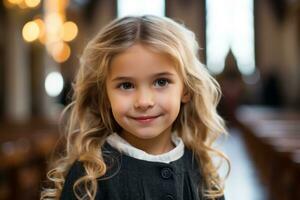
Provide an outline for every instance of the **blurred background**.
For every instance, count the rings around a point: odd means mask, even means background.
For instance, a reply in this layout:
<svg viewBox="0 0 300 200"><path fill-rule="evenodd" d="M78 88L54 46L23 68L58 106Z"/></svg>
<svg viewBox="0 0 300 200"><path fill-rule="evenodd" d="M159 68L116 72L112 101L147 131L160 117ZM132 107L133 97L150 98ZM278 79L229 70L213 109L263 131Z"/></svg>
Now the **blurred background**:
<svg viewBox="0 0 300 200"><path fill-rule="evenodd" d="M218 110L226 120L230 134L220 148L230 157L232 168L231 173L226 183L225 194L227 200L283 200L300 199L300 25L300 0L126 0L1 0L0 5L0 200L39 199L39 192L44 184L48 161L60 135L58 127L60 111L70 102L72 81L79 65L79 58L86 43L106 24L114 18L132 14L151 14L169 17L183 23L195 33L202 49L199 53L202 62L206 64L209 71L219 82L224 93Z"/></svg>

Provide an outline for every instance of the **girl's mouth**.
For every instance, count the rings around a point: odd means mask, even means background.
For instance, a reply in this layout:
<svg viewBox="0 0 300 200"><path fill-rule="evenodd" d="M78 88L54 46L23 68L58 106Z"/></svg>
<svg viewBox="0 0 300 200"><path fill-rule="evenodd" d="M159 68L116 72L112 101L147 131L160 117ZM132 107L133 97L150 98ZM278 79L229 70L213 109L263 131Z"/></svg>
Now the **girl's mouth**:
<svg viewBox="0 0 300 200"><path fill-rule="evenodd" d="M133 117L132 118L137 121L141 123L149 123L153 121L160 116L162 115L157 115L155 116L147 116Z"/></svg>

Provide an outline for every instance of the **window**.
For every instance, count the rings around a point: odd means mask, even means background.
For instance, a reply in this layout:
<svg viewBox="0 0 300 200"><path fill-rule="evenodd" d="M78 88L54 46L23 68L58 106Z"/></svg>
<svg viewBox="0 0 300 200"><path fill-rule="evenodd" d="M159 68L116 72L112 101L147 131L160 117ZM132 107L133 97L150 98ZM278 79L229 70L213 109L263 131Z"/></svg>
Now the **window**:
<svg viewBox="0 0 300 200"><path fill-rule="evenodd" d="M232 51L237 63L239 71L244 75L251 75L255 70L254 45L253 5L253 0L206 0L206 20L207 25L206 30L206 43L207 67L212 74L220 74L224 69L224 63L227 55L230 50Z"/></svg>
<svg viewBox="0 0 300 200"><path fill-rule="evenodd" d="M140 15L149 14L161 16L165 16L165 0L150 0L152 1L146 0L118 0L117 9L117 13L118 17L122 17L128 15Z"/></svg>

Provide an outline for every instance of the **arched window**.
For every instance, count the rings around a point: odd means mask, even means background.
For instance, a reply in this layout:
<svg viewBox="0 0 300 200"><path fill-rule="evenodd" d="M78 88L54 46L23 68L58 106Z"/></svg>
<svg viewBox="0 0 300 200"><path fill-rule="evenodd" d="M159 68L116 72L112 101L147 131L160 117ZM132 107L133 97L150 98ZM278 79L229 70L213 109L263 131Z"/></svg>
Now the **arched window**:
<svg viewBox="0 0 300 200"><path fill-rule="evenodd" d="M146 0L118 0L117 5L117 13L118 17L121 17L129 15L139 15L150 14L160 16L165 16L165 0L150 0L152 1Z"/></svg>
<svg viewBox="0 0 300 200"><path fill-rule="evenodd" d="M220 74L224 69L224 62L229 51L232 51L237 63L239 71L244 75L251 75L255 70L254 41L254 31L253 0L206 0L206 44L207 66L209 70L212 74Z"/></svg>

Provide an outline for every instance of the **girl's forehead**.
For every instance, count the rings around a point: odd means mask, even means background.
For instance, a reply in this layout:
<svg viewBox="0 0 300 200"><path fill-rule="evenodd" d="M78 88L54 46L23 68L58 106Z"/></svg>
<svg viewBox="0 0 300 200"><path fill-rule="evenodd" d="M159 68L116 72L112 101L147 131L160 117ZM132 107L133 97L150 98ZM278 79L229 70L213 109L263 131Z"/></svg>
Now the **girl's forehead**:
<svg viewBox="0 0 300 200"><path fill-rule="evenodd" d="M110 67L110 75L118 74L122 73L123 74L151 74L155 73L168 72L177 74L174 62L166 54L154 51L146 46L139 44L135 44L124 51L118 54L112 59Z"/></svg>
<svg viewBox="0 0 300 200"><path fill-rule="evenodd" d="M122 62L129 61L139 61L139 58L146 59L148 59L145 61L149 61L150 60L156 62L170 61L169 56L168 58L167 53L162 53L164 52L159 51L153 47L139 43L137 43L125 49L121 52L114 56L113 61L122 59Z"/></svg>

